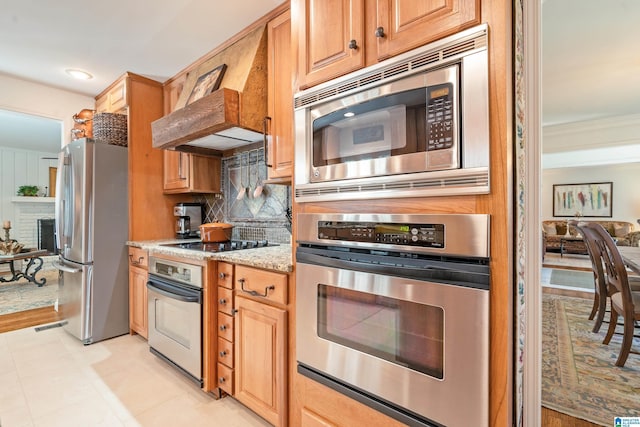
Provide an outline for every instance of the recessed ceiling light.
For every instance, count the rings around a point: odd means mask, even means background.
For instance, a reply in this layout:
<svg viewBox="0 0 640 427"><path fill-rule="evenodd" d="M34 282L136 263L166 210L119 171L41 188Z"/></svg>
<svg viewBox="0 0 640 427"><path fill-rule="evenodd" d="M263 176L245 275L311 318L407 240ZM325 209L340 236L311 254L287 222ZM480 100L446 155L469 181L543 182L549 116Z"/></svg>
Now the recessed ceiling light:
<svg viewBox="0 0 640 427"><path fill-rule="evenodd" d="M85 71L77 69L65 69L66 73L77 79L84 80L88 80L93 78L93 76L89 73Z"/></svg>
<svg viewBox="0 0 640 427"><path fill-rule="evenodd" d="M353 112L346 112L345 114L344 112L344 117L348 117L347 118L355 116L355 113Z"/></svg>

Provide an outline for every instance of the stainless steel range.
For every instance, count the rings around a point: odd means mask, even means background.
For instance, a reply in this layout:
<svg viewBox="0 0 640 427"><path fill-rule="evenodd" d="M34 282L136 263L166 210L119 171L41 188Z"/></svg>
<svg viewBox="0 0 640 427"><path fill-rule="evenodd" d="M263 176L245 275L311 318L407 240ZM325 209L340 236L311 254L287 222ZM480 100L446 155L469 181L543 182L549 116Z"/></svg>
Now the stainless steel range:
<svg viewBox="0 0 640 427"><path fill-rule="evenodd" d="M178 368L202 387L202 266L158 258L149 256L149 276L147 284L148 296L148 342L151 352Z"/></svg>
<svg viewBox="0 0 640 427"><path fill-rule="evenodd" d="M489 358L489 215L391 215L369 214L299 214L298 219L298 247L296 252L297 314L297 371L411 426L449 425L488 426Z"/></svg>
<svg viewBox="0 0 640 427"><path fill-rule="evenodd" d="M202 387L202 316L203 274L201 266L193 264L151 256L149 260L149 276L147 284L148 296L148 341L151 352L173 365ZM265 247L278 245L264 240L232 240L218 243L206 243L195 241L166 244L161 246L171 247L200 252L223 252Z"/></svg>

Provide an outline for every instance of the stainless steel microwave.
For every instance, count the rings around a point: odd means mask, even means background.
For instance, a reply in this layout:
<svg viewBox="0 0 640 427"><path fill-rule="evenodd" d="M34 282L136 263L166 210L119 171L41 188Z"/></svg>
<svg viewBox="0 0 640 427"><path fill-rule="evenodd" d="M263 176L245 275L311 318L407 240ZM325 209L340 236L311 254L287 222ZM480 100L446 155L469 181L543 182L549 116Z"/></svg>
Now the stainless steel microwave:
<svg viewBox="0 0 640 427"><path fill-rule="evenodd" d="M294 96L295 144L295 196L297 202L489 193L489 118L487 25L480 25L369 67L298 93Z"/></svg>

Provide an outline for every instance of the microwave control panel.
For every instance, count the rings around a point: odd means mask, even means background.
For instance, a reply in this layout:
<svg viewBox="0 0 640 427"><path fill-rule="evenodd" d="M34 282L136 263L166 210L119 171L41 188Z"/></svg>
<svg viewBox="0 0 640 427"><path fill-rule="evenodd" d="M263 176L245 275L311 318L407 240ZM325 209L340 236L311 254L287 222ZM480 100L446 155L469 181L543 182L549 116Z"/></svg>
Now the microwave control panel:
<svg viewBox="0 0 640 427"><path fill-rule="evenodd" d="M445 229L444 224L416 224L380 223L338 221L319 221L318 226L318 239L356 242L425 247L440 248L445 247Z"/></svg>
<svg viewBox="0 0 640 427"><path fill-rule="evenodd" d="M427 87L427 131L428 135L427 146L427 151L432 151L452 148L454 144L454 103L453 85L449 83Z"/></svg>

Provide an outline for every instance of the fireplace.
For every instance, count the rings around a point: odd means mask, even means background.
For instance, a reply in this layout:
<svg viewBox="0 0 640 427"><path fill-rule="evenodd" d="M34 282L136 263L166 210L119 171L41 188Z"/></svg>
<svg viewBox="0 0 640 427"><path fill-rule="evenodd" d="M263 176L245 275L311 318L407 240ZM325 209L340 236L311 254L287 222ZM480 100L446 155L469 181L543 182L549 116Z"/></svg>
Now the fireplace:
<svg viewBox="0 0 640 427"><path fill-rule="evenodd" d="M42 250L43 249L47 250L49 254L57 254L58 252L55 243L55 219L37 219L37 237L38 249Z"/></svg>

